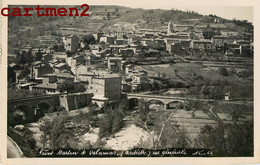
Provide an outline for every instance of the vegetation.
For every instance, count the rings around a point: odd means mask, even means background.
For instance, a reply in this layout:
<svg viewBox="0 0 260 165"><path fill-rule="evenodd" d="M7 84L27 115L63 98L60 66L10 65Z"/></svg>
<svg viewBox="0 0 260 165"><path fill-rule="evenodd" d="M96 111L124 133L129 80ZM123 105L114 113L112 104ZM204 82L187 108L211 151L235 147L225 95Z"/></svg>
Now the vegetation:
<svg viewBox="0 0 260 165"><path fill-rule="evenodd" d="M84 142L81 140L84 140L78 137L80 137L85 134L85 133L90 132L92 127L97 127L97 115L96 111L90 109L90 111L86 113L86 112L81 111L77 115L71 116L66 111L56 112L57 113L50 116L46 116L42 118L40 130L42 131L41 142L43 146L49 149L65 149L69 148L76 149L90 149L88 148L92 146L88 142Z"/></svg>
<svg viewBox="0 0 260 165"><path fill-rule="evenodd" d="M31 64L33 61L33 56L31 50L27 51L29 52L24 51L23 50L21 54L18 50L17 54L18 64L20 64L24 67L25 64Z"/></svg>
<svg viewBox="0 0 260 165"><path fill-rule="evenodd" d="M32 132L27 128L23 128L19 133L12 128L8 127L7 131L7 135L13 139L18 145L21 149L25 157L36 157L37 155L36 142L34 138L32 136Z"/></svg>
<svg viewBox="0 0 260 165"><path fill-rule="evenodd" d="M86 90L85 86L81 83L77 83L75 84L72 80L68 80L68 79L63 82L64 83L59 84L57 88L59 92L63 93L66 92L67 94L72 93L81 92L85 92Z"/></svg>
<svg viewBox="0 0 260 165"><path fill-rule="evenodd" d="M186 135L185 131L179 129L179 125L174 121L172 119L173 115L177 112L175 111L180 107L176 107L176 109L171 111L155 111L149 110L149 106L148 103L143 100L139 100L139 114L136 119L135 121L137 125L145 129L149 135L152 140L152 148L155 149L176 148L184 148L182 147L188 148L190 147L189 140L189 139ZM145 146L145 144L139 144L146 148L149 146Z"/></svg>
<svg viewBox="0 0 260 165"><path fill-rule="evenodd" d="M40 96L45 95L45 92L43 91L33 91L35 90L31 91L26 89L20 89L8 88L8 99L15 99L29 97Z"/></svg>
<svg viewBox="0 0 260 165"><path fill-rule="evenodd" d="M88 112L79 110L80 112L76 115L71 116L67 111L56 112L56 114L48 115L42 118L40 130L43 132L41 139L41 143L42 143L44 147L51 149L71 148L76 149L80 149L101 148L105 146L105 144L102 140L102 138L110 136L118 132L123 125L124 110L122 108L127 104L123 103L118 106L114 108L110 107L104 110L105 114L102 114L102 118L98 117L101 113L93 106L90 107ZM99 128L99 139L96 143L92 145L88 142L81 138L80 137L86 133L91 132L93 128Z"/></svg>
<svg viewBox="0 0 260 165"><path fill-rule="evenodd" d="M24 67L24 68L21 72L18 77L18 79L21 79L26 78L27 79L30 73L30 69L28 67Z"/></svg>
<svg viewBox="0 0 260 165"><path fill-rule="evenodd" d="M168 94L177 96L208 99L208 102L192 101L187 101L183 104L179 104L170 110L160 111L149 109L149 102L142 100L138 100L138 111L124 112L128 109L127 100L118 106L110 105L99 111L99 107L94 105L89 107L89 112L69 113L65 111L49 114L42 118L40 129L42 133L41 142L47 149L86 149L105 146L105 139L112 137L123 127L128 123L123 120L127 113L131 113L133 120L131 124L136 124L147 132L152 142L151 149L176 148L194 148L187 131L180 126L173 118L178 109L184 109L195 119L195 111L199 109L209 115L216 114L215 120L219 120L217 113L225 112L232 117L232 125L219 122L216 126L208 125L203 127L196 141L196 148L212 149L215 156L252 156L253 150L253 122L244 123L239 120L244 119L246 114L250 114L252 107L245 105L223 104L224 95L230 91L232 100L253 100L253 87L252 83L253 69L245 69L245 63L235 69L223 64L219 61L234 62L230 59L226 60L223 54L216 54L199 50L184 51L179 54L172 55L159 49L160 54L153 55L143 51L133 57L123 57L127 63L137 64L151 75L146 81L141 84L140 91L147 91L152 90L156 94L160 94L162 89L175 88L184 91L180 94ZM10 36L9 43L11 52L13 47L24 47L29 43L32 47L41 44L33 38L49 35L47 40L53 40L55 44L51 49L55 51L65 51L60 39L60 34L67 32L60 30L66 27L84 29L83 34L86 35L82 39L86 46L84 49L89 48L89 44L97 44L95 37L88 31L109 30L108 27L117 22L136 22L143 28L161 27L171 20L175 23L181 23L188 19L197 19L206 24L210 24L216 15L204 16L192 11L168 10L156 10L133 9L121 7L116 8L93 6L93 15L100 15L103 20L91 19L83 19L79 17L64 18L44 17L39 18L9 17ZM24 69L18 78L28 78L31 64L42 59L43 53L39 50L33 55L32 50L20 52L16 52L18 64ZM86 92L85 85L68 79L58 85L58 91L62 93ZM41 91L20 90L9 88L8 99L36 96L46 94ZM28 136L33 134L24 129L25 133L20 136L11 131L10 134L21 143L29 143L26 147L35 150L36 146L34 138ZM97 143L93 144L83 138L86 133L92 133L93 128L99 130ZM204 39L210 39L215 35L220 35L219 30L212 28L208 25L203 31ZM251 26L249 22L233 20L233 24L246 27L245 31L251 31ZM15 72L8 66L8 81L10 85L16 81ZM13 121L23 121L24 112L18 112ZM174 64L155 68L152 64L167 64ZM105 49L107 44L103 41L99 43ZM86 24L95 24L90 28L86 30ZM68 58L72 56L73 52L67 51ZM220 19L224 22L232 22L227 20ZM250 60L242 58L242 62ZM141 146L146 147L145 141ZM23 142L21 137L27 138ZM28 151L33 157L35 154ZM36 25L31 29L31 24ZM97 62L97 65L105 65ZM95 14L96 9L100 10ZM129 78L128 82L133 81ZM78 31L74 33L83 33Z"/></svg>
<svg viewBox="0 0 260 165"><path fill-rule="evenodd" d="M114 134L119 131L122 126L123 126L123 122L124 114L123 109L118 108L120 107L114 108L112 110L112 107L109 107L105 109L105 114L101 120L99 122L99 137L101 138L110 136Z"/></svg>
<svg viewBox="0 0 260 165"><path fill-rule="evenodd" d="M224 76L228 76L229 74L226 67L222 67L219 69L219 73Z"/></svg>
<svg viewBox="0 0 260 165"><path fill-rule="evenodd" d="M208 25L203 31L203 37L206 39L210 39L214 36L217 35L221 35L221 33L217 31L216 31Z"/></svg>
<svg viewBox="0 0 260 165"><path fill-rule="evenodd" d="M16 82L16 74L10 66L8 66L8 83L11 84L15 82Z"/></svg>
<svg viewBox="0 0 260 165"><path fill-rule="evenodd" d="M248 31L253 30L253 26L252 23L251 23L246 20L241 20L233 19L232 21L235 25L244 27L246 31Z"/></svg>
<svg viewBox="0 0 260 165"><path fill-rule="evenodd" d="M64 51L65 50L63 45L59 45L55 44L52 48L54 51L59 52Z"/></svg>
<svg viewBox="0 0 260 165"><path fill-rule="evenodd" d="M61 133L64 131L64 125L67 120L66 118L55 118L55 120L51 120L43 118L42 123L40 130L43 132L42 139L44 149L46 147L53 149L68 148L66 147L70 148L68 141L69 137L70 138L72 137L69 135L65 136ZM49 143L49 146L46 145Z"/></svg>
<svg viewBox="0 0 260 165"><path fill-rule="evenodd" d="M254 122L250 121L242 124L235 123L231 124L218 123L217 126L213 126L207 125L202 128L201 127L201 132L196 141L196 146L197 148L201 148L212 149L213 151L213 155L216 156L226 157L229 156L235 157L240 156L253 156L253 143L254 136L253 131L253 123Z"/></svg>
<svg viewBox="0 0 260 165"><path fill-rule="evenodd" d="M92 44L96 43L96 41L93 35L91 34L90 34L83 36L83 39L82 39L84 43L89 44L87 45Z"/></svg>
<svg viewBox="0 0 260 165"><path fill-rule="evenodd" d="M40 47L39 49L35 54L34 61L41 61L43 56L43 52L41 52Z"/></svg>

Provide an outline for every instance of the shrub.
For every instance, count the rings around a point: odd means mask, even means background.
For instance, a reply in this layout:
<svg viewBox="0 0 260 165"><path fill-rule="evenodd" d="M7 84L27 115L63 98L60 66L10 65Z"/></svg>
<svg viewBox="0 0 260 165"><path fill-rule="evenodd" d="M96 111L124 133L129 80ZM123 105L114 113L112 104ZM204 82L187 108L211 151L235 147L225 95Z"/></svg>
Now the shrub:
<svg viewBox="0 0 260 165"><path fill-rule="evenodd" d="M219 73L224 76L228 76L229 75L226 67L222 67L219 69Z"/></svg>
<svg viewBox="0 0 260 165"><path fill-rule="evenodd" d="M200 133L198 137L195 141L197 149L198 148L205 148L212 149L213 151L214 156L222 156L220 157L229 156L253 156L253 146L254 148L253 141L254 138L253 133L253 121L248 121L242 124L235 123L229 124L218 123L216 126L206 125L202 127Z"/></svg>
<svg viewBox="0 0 260 165"><path fill-rule="evenodd" d="M106 115L100 120L99 125L99 137L102 137L100 138L108 136L111 134L112 127L112 123L111 120L108 115Z"/></svg>
<svg viewBox="0 0 260 165"><path fill-rule="evenodd" d="M104 117L100 120L99 125L99 137L103 138L104 137L110 136L110 135L115 133L119 131L123 124L123 114L119 108L114 108L116 109L106 109L105 112L106 113Z"/></svg>

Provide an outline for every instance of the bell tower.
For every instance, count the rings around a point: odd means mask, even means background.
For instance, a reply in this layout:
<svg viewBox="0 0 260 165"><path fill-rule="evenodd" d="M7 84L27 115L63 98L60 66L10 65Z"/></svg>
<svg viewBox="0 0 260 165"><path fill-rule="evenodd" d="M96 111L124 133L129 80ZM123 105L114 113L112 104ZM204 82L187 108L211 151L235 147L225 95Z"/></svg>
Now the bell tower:
<svg viewBox="0 0 260 165"><path fill-rule="evenodd" d="M171 19L169 23L168 22L168 27L167 34L170 35L173 31L173 25Z"/></svg>

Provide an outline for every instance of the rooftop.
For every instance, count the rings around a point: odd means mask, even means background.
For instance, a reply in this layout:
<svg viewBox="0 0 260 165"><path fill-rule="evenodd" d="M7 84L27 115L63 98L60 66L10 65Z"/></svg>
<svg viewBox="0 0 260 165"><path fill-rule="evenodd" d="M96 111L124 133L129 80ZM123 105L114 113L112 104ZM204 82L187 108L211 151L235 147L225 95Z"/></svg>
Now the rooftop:
<svg viewBox="0 0 260 165"><path fill-rule="evenodd" d="M193 40L193 42L200 43L211 43L211 40Z"/></svg>
<svg viewBox="0 0 260 165"><path fill-rule="evenodd" d="M122 60L122 58L120 57L110 57L107 59L112 60Z"/></svg>
<svg viewBox="0 0 260 165"><path fill-rule="evenodd" d="M56 73L57 77L62 78L74 78L74 76L72 74L68 73Z"/></svg>
<svg viewBox="0 0 260 165"><path fill-rule="evenodd" d="M57 84L39 84L33 87L35 88L39 88L52 89L57 89Z"/></svg>
<svg viewBox="0 0 260 165"><path fill-rule="evenodd" d="M12 63L8 65L11 67L13 67L17 65L16 63Z"/></svg>
<svg viewBox="0 0 260 165"><path fill-rule="evenodd" d="M41 61L36 61L32 64L37 65L38 65L42 63Z"/></svg>
<svg viewBox="0 0 260 165"><path fill-rule="evenodd" d="M97 79L102 79L115 78L119 78L121 77L117 74L101 74L103 75L98 75L100 76L95 78Z"/></svg>
<svg viewBox="0 0 260 165"><path fill-rule="evenodd" d="M55 68L58 68L66 65L66 63L60 63L56 65L55 64Z"/></svg>
<svg viewBox="0 0 260 165"><path fill-rule="evenodd" d="M36 83L31 82L29 83L22 84L19 86L23 87L28 86L35 85Z"/></svg>
<svg viewBox="0 0 260 165"><path fill-rule="evenodd" d="M74 78L74 76L69 73L53 73L49 74L46 74L42 76L45 77L51 77L55 76L61 78Z"/></svg>
<svg viewBox="0 0 260 165"><path fill-rule="evenodd" d="M84 73L79 73L79 75L86 76L94 76L95 74L91 72L86 72Z"/></svg>
<svg viewBox="0 0 260 165"><path fill-rule="evenodd" d="M92 97L92 101L93 99L96 100L107 100L109 99L101 95L96 95Z"/></svg>

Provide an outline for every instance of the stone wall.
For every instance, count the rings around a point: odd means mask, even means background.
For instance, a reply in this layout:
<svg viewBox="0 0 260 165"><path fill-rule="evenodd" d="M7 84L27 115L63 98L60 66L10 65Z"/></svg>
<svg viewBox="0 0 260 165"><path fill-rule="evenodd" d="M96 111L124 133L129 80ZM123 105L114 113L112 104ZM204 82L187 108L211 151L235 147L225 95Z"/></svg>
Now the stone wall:
<svg viewBox="0 0 260 165"><path fill-rule="evenodd" d="M67 108L69 109L67 109L68 111L82 108L87 106L90 105L91 101L91 99L93 95L92 93L85 93L81 94L71 94L67 96L67 106L68 104Z"/></svg>

